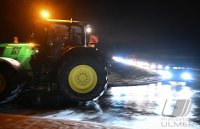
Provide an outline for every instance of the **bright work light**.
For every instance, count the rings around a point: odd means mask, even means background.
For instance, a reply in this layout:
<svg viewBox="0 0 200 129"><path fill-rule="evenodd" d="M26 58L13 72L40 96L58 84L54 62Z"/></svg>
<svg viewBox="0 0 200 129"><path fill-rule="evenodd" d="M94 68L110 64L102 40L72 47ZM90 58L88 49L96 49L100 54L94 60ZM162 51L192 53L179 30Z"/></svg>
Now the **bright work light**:
<svg viewBox="0 0 200 129"><path fill-rule="evenodd" d="M48 19L50 17L50 13L46 10L41 10L40 13L41 17L45 19Z"/></svg>
<svg viewBox="0 0 200 129"><path fill-rule="evenodd" d="M92 31L91 27L88 26L86 29L87 34L88 33L91 33Z"/></svg>

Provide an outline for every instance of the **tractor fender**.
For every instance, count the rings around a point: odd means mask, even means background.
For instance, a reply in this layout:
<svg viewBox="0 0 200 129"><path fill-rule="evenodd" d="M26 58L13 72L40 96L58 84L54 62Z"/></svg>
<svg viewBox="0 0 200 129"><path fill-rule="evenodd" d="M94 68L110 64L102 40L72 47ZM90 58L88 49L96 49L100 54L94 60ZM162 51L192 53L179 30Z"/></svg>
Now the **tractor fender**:
<svg viewBox="0 0 200 129"><path fill-rule="evenodd" d="M4 64L10 67L15 71L17 71L15 72L21 71L21 66L20 62L14 59L10 58L0 57L0 64Z"/></svg>
<svg viewBox="0 0 200 129"><path fill-rule="evenodd" d="M7 66L13 70L13 72L15 72L17 76L19 82L24 82L25 78L27 81L28 77L27 75L21 66L21 63L20 62L16 60L11 58L1 57L0 58L0 65L2 68L2 65Z"/></svg>
<svg viewBox="0 0 200 129"><path fill-rule="evenodd" d="M100 61L106 66L107 66L107 60L103 54L98 50L94 48L85 47L81 46L74 46L76 47L71 47L66 50L65 51L63 55L61 57L59 62L66 58L73 57L74 55L78 55L83 57L84 59L84 56L88 56L92 58L94 58Z"/></svg>

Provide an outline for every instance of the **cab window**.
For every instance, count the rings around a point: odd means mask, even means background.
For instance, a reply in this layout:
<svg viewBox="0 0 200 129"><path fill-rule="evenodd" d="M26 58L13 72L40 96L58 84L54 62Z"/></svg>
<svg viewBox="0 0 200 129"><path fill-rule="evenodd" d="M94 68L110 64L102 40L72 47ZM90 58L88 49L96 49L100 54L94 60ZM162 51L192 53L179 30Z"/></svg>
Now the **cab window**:
<svg viewBox="0 0 200 129"><path fill-rule="evenodd" d="M81 27L77 26L71 26L71 29L70 34L71 32L70 38L70 42L75 45L79 45L83 44L82 41L83 43L82 38L82 36Z"/></svg>
<svg viewBox="0 0 200 129"><path fill-rule="evenodd" d="M49 29L48 38L47 42L49 46L66 46L66 45L69 41L69 27L65 25L55 24L53 25L51 25Z"/></svg>

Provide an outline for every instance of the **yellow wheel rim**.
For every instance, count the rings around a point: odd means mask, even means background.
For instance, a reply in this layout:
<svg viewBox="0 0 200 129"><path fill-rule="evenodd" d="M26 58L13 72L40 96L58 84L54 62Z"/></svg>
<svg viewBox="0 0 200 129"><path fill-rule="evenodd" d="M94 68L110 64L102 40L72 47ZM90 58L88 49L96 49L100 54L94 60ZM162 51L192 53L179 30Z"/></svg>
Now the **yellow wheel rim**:
<svg viewBox="0 0 200 129"><path fill-rule="evenodd" d="M5 78L1 73L0 76L0 94L5 90L6 86L6 82Z"/></svg>
<svg viewBox="0 0 200 129"><path fill-rule="evenodd" d="M75 67L70 71L68 78L69 84L71 88L75 91L79 93L87 93L94 89L97 83L97 75L93 68L87 65L79 65Z"/></svg>

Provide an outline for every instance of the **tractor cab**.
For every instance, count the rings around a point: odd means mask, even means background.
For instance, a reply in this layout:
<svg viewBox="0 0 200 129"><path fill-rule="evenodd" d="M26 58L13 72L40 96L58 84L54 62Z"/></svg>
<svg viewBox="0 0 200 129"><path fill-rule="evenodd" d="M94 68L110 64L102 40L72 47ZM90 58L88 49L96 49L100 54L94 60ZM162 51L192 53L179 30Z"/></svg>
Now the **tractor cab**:
<svg viewBox="0 0 200 129"><path fill-rule="evenodd" d="M63 54L63 52L71 47L79 46L88 47L90 43L89 38L90 40L90 35L91 29L89 25L83 22L77 21L67 20L47 19L47 20L35 24L34 32L32 34L32 42L37 43L41 46L42 51L45 51L46 54L47 52L49 56L57 56Z"/></svg>

